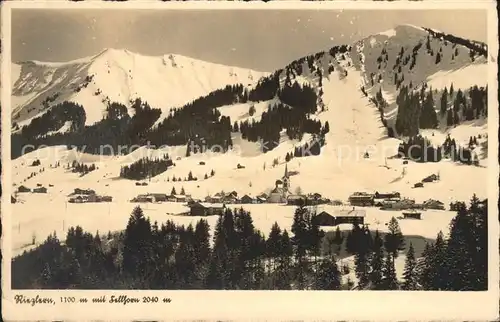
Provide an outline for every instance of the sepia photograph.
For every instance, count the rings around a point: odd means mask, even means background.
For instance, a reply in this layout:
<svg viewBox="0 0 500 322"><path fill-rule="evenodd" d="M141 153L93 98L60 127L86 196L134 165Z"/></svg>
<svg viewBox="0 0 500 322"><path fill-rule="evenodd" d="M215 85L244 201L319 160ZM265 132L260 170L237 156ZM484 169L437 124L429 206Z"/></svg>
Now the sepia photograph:
<svg viewBox="0 0 500 322"><path fill-rule="evenodd" d="M498 231L497 188L490 186L498 179L497 151L498 109L496 79L496 29L486 8L389 8L381 10L350 8L288 7L215 10L205 8L162 10L72 5L64 8L8 8L8 37L2 34L2 125L2 220L9 237L3 238L2 251L7 248L9 273L2 281L12 292L57 290L172 291L330 291L334 294L380 294L437 291L442 294L472 292L485 294L499 282L490 280L499 265L487 267L498 246L498 236L491 236L492 224ZM18 295L14 303L36 303L29 295Z"/></svg>

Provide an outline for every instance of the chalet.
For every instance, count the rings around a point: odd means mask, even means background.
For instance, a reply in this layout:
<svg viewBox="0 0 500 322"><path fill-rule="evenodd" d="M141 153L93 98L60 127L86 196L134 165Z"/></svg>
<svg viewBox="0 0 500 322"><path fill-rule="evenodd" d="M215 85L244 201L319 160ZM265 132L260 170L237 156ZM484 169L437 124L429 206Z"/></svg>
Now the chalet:
<svg viewBox="0 0 500 322"><path fill-rule="evenodd" d="M407 211L403 212L404 219L416 219L420 220L421 218L421 212L414 211L410 210L412 211Z"/></svg>
<svg viewBox="0 0 500 322"><path fill-rule="evenodd" d="M47 193L47 188L45 187L38 187L33 189L33 193Z"/></svg>
<svg viewBox="0 0 500 322"><path fill-rule="evenodd" d="M224 196L221 200L222 203L229 204L236 204L240 202L240 200L238 198L231 194Z"/></svg>
<svg viewBox="0 0 500 322"><path fill-rule="evenodd" d="M240 203L243 204L251 204L255 203L255 199L251 196L247 194L246 194L240 198Z"/></svg>
<svg viewBox="0 0 500 322"><path fill-rule="evenodd" d="M184 195L175 195L172 197L174 197L176 202L185 202L187 201L187 197Z"/></svg>
<svg viewBox="0 0 500 322"><path fill-rule="evenodd" d="M414 184L414 188L422 188L424 186L422 182L419 182Z"/></svg>
<svg viewBox="0 0 500 322"><path fill-rule="evenodd" d="M349 203L353 206L373 206L374 204L374 195L361 192L356 192L349 197Z"/></svg>
<svg viewBox="0 0 500 322"><path fill-rule="evenodd" d="M327 212L325 211L320 212L320 213L313 217L312 218L313 223L319 226L335 226L335 217Z"/></svg>
<svg viewBox="0 0 500 322"><path fill-rule="evenodd" d="M335 223L336 225L341 224L356 224L360 225L364 224L364 219L366 216L366 211L363 209L354 209L350 210L341 210L337 212L334 214L335 218Z"/></svg>
<svg viewBox="0 0 500 322"><path fill-rule="evenodd" d="M210 203L222 203L223 199L222 197L218 196L208 196L205 198L205 202Z"/></svg>
<svg viewBox="0 0 500 322"><path fill-rule="evenodd" d="M232 191L228 196L230 196L236 198L238 197L238 193L236 191Z"/></svg>
<svg viewBox="0 0 500 322"><path fill-rule="evenodd" d="M98 196L98 200L101 202L112 202L112 196Z"/></svg>
<svg viewBox="0 0 500 322"><path fill-rule="evenodd" d="M261 203L265 203L267 202L267 198L262 196L258 196L256 199L256 203L263 204Z"/></svg>
<svg viewBox="0 0 500 322"><path fill-rule="evenodd" d="M93 195L97 193L94 190L90 189L85 189L75 188L73 193L70 195Z"/></svg>
<svg viewBox="0 0 500 322"><path fill-rule="evenodd" d="M307 197L302 195L289 195L287 198L287 205L291 205L298 206L303 205L303 206L307 205Z"/></svg>
<svg viewBox="0 0 500 322"><path fill-rule="evenodd" d="M423 203L423 206L428 209L444 210L445 209L444 205L445 204L438 200L429 199Z"/></svg>
<svg viewBox="0 0 500 322"><path fill-rule="evenodd" d="M262 193L258 195L257 198L261 198L266 199L269 197L264 193Z"/></svg>
<svg viewBox="0 0 500 322"><path fill-rule="evenodd" d="M400 199L401 197L400 193L399 192L383 193L375 192L374 197L376 199Z"/></svg>
<svg viewBox="0 0 500 322"><path fill-rule="evenodd" d="M422 182L430 182L437 181L439 179L437 175L435 174L433 174L423 179Z"/></svg>
<svg viewBox="0 0 500 322"><path fill-rule="evenodd" d="M131 200L131 202L137 202L141 203L148 202L153 202L153 198L152 196L143 194L144 195L139 195Z"/></svg>
<svg viewBox="0 0 500 322"><path fill-rule="evenodd" d="M225 205L221 204L201 203L197 202L190 205L190 215L193 216L203 216L220 215L222 214L225 207Z"/></svg>
<svg viewBox="0 0 500 322"><path fill-rule="evenodd" d="M331 213L325 210L321 212L317 215L312 218L313 222L314 222L320 226L335 226L341 224L356 224L360 225L364 224L364 219L366 216L366 210L360 210L352 209L350 210L336 210Z"/></svg>
<svg viewBox="0 0 500 322"><path fill-rule="evenodd" d="M217 197L222 198L226 195L225 194L224 192L219 192L215 194L214 197Z"/></svg>
<svg viewBox="0 0 500 322"><path fill-rule="evenodd" d="M25 185L20 185L22 186L19 186L17 191L20 193L32 192L31 191L31 189L24 186Z"/></svg>
<svg viewBox="0 0 500 322"><path fill-rule="evenodd" d="M343 205L343 202L342 201L337 199L338 200L334 200L330 202L330 204L335 206L339 206Z"/></svg>
<svg viewBox="0 0 500 322"><path fill-rule="evenodd" d="M76 195L74 196L70 198L69 198L68 202L71 203L82 203L84 202L83 197L82 195Z"/></svg>
<svg viewBox="0 0 500 322"><path fill-rule="evenodd" d="M163 193L152 193L147 195L151 197L152 202L163 202L167 201L168 197L168 195Z"/></svg>
<svg viewBox="0 0 500 322"><path fill-rule="evenodd" d="M415 201L410 199L404 199L393 202L384 202L382 208L380 209L385 210L401 210L410 209L415 207Z"/></svg>

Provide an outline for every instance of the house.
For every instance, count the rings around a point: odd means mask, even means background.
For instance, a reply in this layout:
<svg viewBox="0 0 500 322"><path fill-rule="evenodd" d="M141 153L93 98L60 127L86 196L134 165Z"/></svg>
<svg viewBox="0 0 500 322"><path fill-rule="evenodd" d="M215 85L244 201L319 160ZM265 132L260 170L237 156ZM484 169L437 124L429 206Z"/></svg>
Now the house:
<svg viewBox="0 0 500 322"><path fill-rule="evenodd" d="M99 196L98 198L100 202L112 202L112 196Z"/></svg>
<svg viewBox="0 0 500 322"><path fill-rule="evenodd" d="M400 199L401 197L400 193L399 192L383 193L375 192L374 196L376 200L377 199Z"/></svg>
<svg viewBox="0 0 500 322"><path fill-rule="evenodd" d="M287 198L287 205L291 205L298 206L302 205L305 206L307 205L307 197L302 195L289 195Z"/></svg>
<svg viewBox="0 0 500 322"><path fill-rule="evenodd" d="M82 195L79 195L71 197L68 201L70 203L82 203L84 202L83 197Z"/></svg>
<svg viewBox="0 0 500 322"><path fill-rule="evenodd" d="M262 193L258 195L257 198L259 198L267 200L268 197L266 193Z"/></svg>
<svg viewBox="0 0 500 322"><path fill-rule="evenodd" d="M131 202L142 202L140 203L147 202L153 202L153 198L152 196L143 194L144 195L139 195L131 200Z"/></svg>
<svg viewBox="0 0 500 322"><path fill-rule="evenodd" d="M363 192L356 192L350 196L349 197L349 203L353 206L373 206L375 202L374 201L374 195L365 193Z"/></svg>
<svg viewBox="0 0 500 322"><path fill-rule="evenodd" d="M432 199L429 199L423 203L423 206L428 209L445 210L444 202L443 204L441 201Z"/></svg>
<svg viewBox="0 0 500 322"><path fill-rule="evenodd" d="M199 164L200 165L205 165L205 162L204 161L200 161ZM180 160L179 158L178 160Z"/></svg>
<svg viewBox="0 0 500 322"><path fill-rule="evenodd" d="M418 212L413 210L411 211L407 211L403 212L403 215L405 219L421 219L421 212Z"/></svg>
<svg viewBox="0 0 500 322"><path fill-rule="evenodd" d="M174 197L176 202L185 202L187 201L187 197L184 195L175 195L172 197Z"/></svg>
<svg viewBox="0 0 500 322"><path fill-rule="evenodd" d="M335 226L341 224L356 224L360 225L364 224L364 219L366 216L366 211L363 209L353 209L349 210L335 210L332 212L325 210L321 212L317 215L312 217L313 222L321 226Z"/></svg>
<svg viewBox="0 0 500 322"><path fill-rule="evenodd" d="M222 203L222 197L218 196L208 196L205 198L205 202L210 203Z"/></svg>
<svg viewBox="0 0 500 322"><path fill-rule="evenodd" d="M31 191L31 189L24 186L25 185L20 185L22 186L19 186L17 191L20 193L32 192Z"/></svg>
<svg viewBox="0 0 500 322"><path fill-rule="evenodd" d="M47 188L45 187L38 187L33 189L33 193L47 193Z"/></svg>
<svg viewBox="0 0 500 322"><path fill-rule="evenodd" d="M244 195L244 196L240 198L240 203L243 204L251 204L255 203L255 199L249 195L247 194Z"/></svg>
<svg viewBox="0 0 500 322"><path fill-rule="evenodd" d="M335 217L327 212L326 211L322 211L311 219L313 223L319 226L335 226Z"/></svg>
<svg viewBox="0 0 500 322"><path fill-rule="evenodd" d="M364 223L364 219L366 216L366 211L363 209L354 209L354 208L351 210L340 210L338 211L334 214L335 218L335 225L344 224L354 224L363 225Z"/></svg>
<svg viewBox="0 0 500 322"><path fill-rule="evenodd" d="M73 193L70 195L93 195L97 193L94 190L90 189L85 189L75 188Z"/></svg>
<svg viewBox="0 0 500 322"><path fill-rule="evenodd" d="M410 209L415 207L415 201L410 199L401 199L403 200L392 201L383 203L382 210L399 210Z"/></svg>
<svg viewBox="0 0 500 322"><path fill-rule="evenodd" d="M313 193L308 196L308 197L315 200L319 200L322 199L322 195L318 193Z"/></svg>
<svg viewBox="0 0 500 322"><path fill-rule="evenodd" d="M225 205L221 204L203 203L197 202L190 204L190 215L193 216L203 216L220 215L222 214L225 207Z"/></svg>
<svg viewBox="0 0 500 322"><path fill-rule="evenodd" d="M147 195L151 196L153 202L166 202L168 198L168 195L163 193L152 193Z"/></svg>
<svg viewBox="0 0 500 322"><path fill-rule="evenodd" d="M238 197L238 193L236 191L232 191L228 196L230 196L234 198L237 198Z"/></svg>
<svg viewBox="0 0 500 322"><path fill-rule="evenodd" d="M419 182L414 184L414 188L422 188L424 186L422 182Z"/></svg>
<svg viewBox="0 0 500 322"><path fill-rule="evenodd" d="M260 196L256 198L256 203L263 204L261 203L266 203L267 201L267 197L264 197Z"/></svg>
<svg viewBox="0 0 500 322"><path fill-rule="evenodd" d="M433 174L423 179L422 182L431 182L436 181L440 178L435 174Z"/></svg>

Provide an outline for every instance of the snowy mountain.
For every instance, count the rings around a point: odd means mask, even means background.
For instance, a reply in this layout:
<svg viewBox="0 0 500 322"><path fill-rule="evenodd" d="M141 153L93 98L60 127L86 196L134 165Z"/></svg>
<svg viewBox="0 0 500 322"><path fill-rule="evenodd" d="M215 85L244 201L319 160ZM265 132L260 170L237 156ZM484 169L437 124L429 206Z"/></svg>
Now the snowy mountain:
<svg viewBox="0 0 500 322"><path fill-rule="evenodd" d="M240 83L246 85L251 84L267 73L240 68L211 63L173 54L156 57L145 56L125 50L107 49L94 56L63 63L50 63L35 61L30 61L12 65L12 120L21 126L28 123L32 118L45 112L53 106L66 100L84 106L86 117L86 125L94 124L103 118L107 104L111 102L120 103L130 107L132 101L139 98L160 109L167 115L170 108L182 105L198 97L229 84Z"/></svg>

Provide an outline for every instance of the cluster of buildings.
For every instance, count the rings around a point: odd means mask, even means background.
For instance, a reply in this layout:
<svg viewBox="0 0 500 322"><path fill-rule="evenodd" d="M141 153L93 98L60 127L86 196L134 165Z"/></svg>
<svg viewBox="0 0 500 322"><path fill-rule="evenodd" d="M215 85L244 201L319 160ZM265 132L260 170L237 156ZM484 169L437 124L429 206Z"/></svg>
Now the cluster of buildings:
<svg viewBox="0 0 500 322"><path fill-rule="evenodd" d="M40 184L37 184L37 187L32 189L27 187L23 185L19 186L17 190L18 193L47 193L48 189Z"/></svg>
<svg viewBox="0 0 500 322"><path fill-rule="evenodd" d="M110 196L102 196L97 194L94 190L90 189L85 189L75 188L73 194L72 192L69 196L68 202L71 203L87 203L108 202L112 202L112 197Z"/></svg>
<svg viewBox="0 0 500 322"><path fill-rule="evenodd" d="M170 195L163 193L148 193L146 194L141 194L131 200L131 202L141 203L152 202L150 203L161 202L188 202L192 201L192 198L188 195L180 195L178 194L174 195Z"/></svg>
<svg viewBox="0 0 500 322"><path fill-rule="evenodd" d="M438 200L433 199L429 199L421 203L416 203L415 200L407 198L402 198L400 192L382 193L375 192L377 193L372 194L364 192L354 192L349 198L350 205L355 206L375 206L379 207L383 210L397 210L420 209L427 209L444 210L445 208L444 203Z"/></svg>

